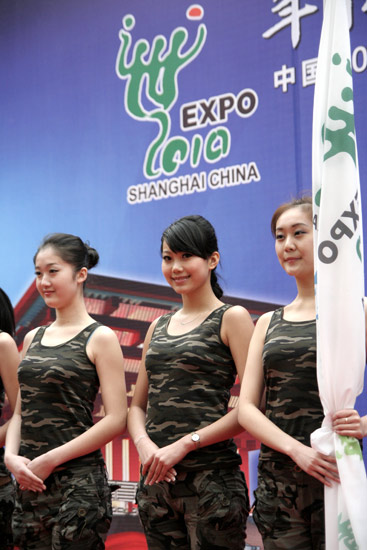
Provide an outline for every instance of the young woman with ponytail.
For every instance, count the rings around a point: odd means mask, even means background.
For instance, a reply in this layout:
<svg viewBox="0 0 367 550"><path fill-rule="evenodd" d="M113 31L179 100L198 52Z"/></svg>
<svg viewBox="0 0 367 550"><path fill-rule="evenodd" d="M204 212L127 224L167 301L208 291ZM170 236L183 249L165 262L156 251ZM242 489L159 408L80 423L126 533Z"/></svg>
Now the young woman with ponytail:
<svg viewBox="0 0 367 550"><path fill-rule="evenodd" d="M99 259L97 251L73 235L57 233L45 238L34 257L37 288L48 307L55 308L56 318L50 325L37 328L28 333L25 338L18 374L20 388L15 411L7 432L5 462L17 481L17 496L13 519L14 542L24 550L72 549L103 550L112 515L111 498L102 454L100 448L125 429L127 407L122 352L116 336L112 330L93 320L87 312L83 296L83 289L89 269L96 265ZM94 425L92 417L94 402L100 387L105 416Z"/></svg>
<svg viewBox="0 0 367 550"><path fill-rule="evenodd" d="M186 216L171 224L163 233L161 241L162 271L168 283L182 298L182 310L162 316L153 322L148 331L144 345L142 361L128 418L128 426L141 460L142 474L137 493L139 512L150 550L175 548L195 550L201 548L243 550L245 545L246 523L249 507L246 483L239 466L241 460L232 438L241 432L235 408L228 413L229 395L237 375L241 381L253 327L250 315L243 307L224 304L220 299L222 294L215 271L220 259L215 231L211 224L201 216Z"/></svg>

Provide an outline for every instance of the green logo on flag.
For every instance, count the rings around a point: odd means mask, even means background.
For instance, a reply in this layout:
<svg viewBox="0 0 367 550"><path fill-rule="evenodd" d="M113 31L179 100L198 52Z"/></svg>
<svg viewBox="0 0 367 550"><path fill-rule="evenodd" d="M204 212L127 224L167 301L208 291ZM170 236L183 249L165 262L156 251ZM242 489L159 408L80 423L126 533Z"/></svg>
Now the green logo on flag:
<svg viewBox="0 0 367 550"><path fill-rule="evenodd" d="M328 140L331 144L331 148L324 156L324 161L342 152L349 154L353 160L354 164L356 164L356 154L355 133L354 114L335 106L329 108L328 114L331 120L343 122L345 126L334 131L323 124L322 133L322 140ZM340 96L344 102L353 101L353 91L351 87L344 87L341 92ZM336 66L341 66L342 59L338 53L335 53L332 58L332 63ZM348 58L345 69L351 78L352 74L350 60Z"/></svg>
<svg viewBox="0 0 367 550"><path fill-rule="evenodd" d="M316 193L314 197L314 199L316 206L320 207L321 199L321 189L319 189Z"/></svg>
<svg viewBox="0 0 367 550"><path fill-rule="evenodd" d="M339 436L340 441L343 447L343 450L344 454L339 453L337 450L336 454L336 458L338 459L342 459L344 455L349 456L354 455L355 455L359 456L360 460L362 460L362 456L360 444L356 438L345 436Z"/></svg>
<svg viewBox="0 0 367 550"><path fill-rule="evenodd" d="M345 547L349 550L358 550L358 546L355 540L353 532L349 518L342 523L342 514L339 514L338 519L338 535L339 541L343 541Z"/></svg>
<svg viewBox="0 0 367 550"><path fill-rule="evenodd" d="M361 239L359 235L356 245L356 248L357 254L360 260L362 261L361 244Z"/></svg>

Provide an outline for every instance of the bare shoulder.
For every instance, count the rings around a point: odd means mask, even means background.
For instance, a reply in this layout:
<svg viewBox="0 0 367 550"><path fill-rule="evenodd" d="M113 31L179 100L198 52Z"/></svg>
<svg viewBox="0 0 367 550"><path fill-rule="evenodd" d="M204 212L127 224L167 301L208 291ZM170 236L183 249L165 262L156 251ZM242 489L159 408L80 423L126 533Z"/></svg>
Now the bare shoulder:
<svg viewBox="0 0 367 550"><path fill-rule="evenodd" d="M252 324L252 319L250 314L247 309L242 306L238 305L234 305L226 310L223 316L223 319L227 322L233 323L240 322L249 322L249 320Z"/></svg>
<svg viewBox="0 0 367 550"><path fill-rule="evenodd" d="M23 351L22 349L23 357L32 342L36 334L40 327L36 327L27 333L24 338L23 345Z"/></svg>
<svg viewBox="0 0 367 550"><path fill-rule="evenodd" d="M8 333L2 332L0 334L0 371L2 364L7 364L7 361L11 361L19 357L18 349L15 341Z"/></svg>
<svg viewBox="0 0 367 550"><path fill-rule="evenodd" d="M251 316L247 310L247 309L239 305L236 305L229 308L224 312L221 330L221 337L224 343L230 347L233 352L233 345L240 345L246 350L254 330L254 325Z"/></svg>
<svg viewBox="0 0 367 550"><path fill-rule="evenodd" d="M5 352L10 349L13 349L16 345L14 340L8 333L4 332L0 332L0 352Z"/></svg>
<svg viewBox="0 0 367 550"><path fill-rule="evenodd" d="M115 363L115 361L122 364L122 350L117 336L112 329L103 325L99 325L92 333L88 341L86 351L91 362L99 368L106 364L110 366Z"/></svg>
<svg viewBox="0 0 367 550"><path fill-rule="evenodd" d="M262 315L261 315L257 321L255 329L257 333L265 334L269 326L271 319L273 315L274 311L270 311L266 313Z"/></svg>
<svg viewBox="0 0 367 550"><path fill-rule="evenodd" d="M147 347L149 346L153 333L157 324L159 320L162 316L160 316L157 318L151 323L145 336L144 343L144 349L146 352Z"/></svg>
<svg viewBox="0 0 367 550"><path fill-rule="evenodd" d="M104 325L100 325L93 331L92 336L92 341L97 344L108 344L109 342L113 342L117 340L117 336L113 330L111 328Z"/></svg>
<svg viewBox="0 0 367 550"><path fill-rule="evenodd" d="M149 333L151 334L154 330L158 322L161 318L163 316L160 316L153 320L148 329L147 334Z"/></svg>

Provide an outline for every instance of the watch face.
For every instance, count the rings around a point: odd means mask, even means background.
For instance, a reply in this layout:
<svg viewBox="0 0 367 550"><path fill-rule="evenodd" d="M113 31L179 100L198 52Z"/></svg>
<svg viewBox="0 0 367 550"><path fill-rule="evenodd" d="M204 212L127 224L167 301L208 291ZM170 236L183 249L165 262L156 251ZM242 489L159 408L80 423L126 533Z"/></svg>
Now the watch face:
<svg viewBox="0 0 367 550"><path fill-rule="evenodd" d="M200 436L198 434L194 433L193 435L192 433L192 439L194 442L198 442L200 440Z"/></svg>

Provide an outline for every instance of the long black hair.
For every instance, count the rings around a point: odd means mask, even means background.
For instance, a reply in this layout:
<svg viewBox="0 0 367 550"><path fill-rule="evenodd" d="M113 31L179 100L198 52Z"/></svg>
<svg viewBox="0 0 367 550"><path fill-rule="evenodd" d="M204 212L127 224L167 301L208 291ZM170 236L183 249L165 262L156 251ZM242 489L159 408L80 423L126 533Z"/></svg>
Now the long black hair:
<svg viewBox="0 0 367 550"><path fill-rule="evenodd" d="M214 228L209 221L199 215L190 215L181 218L172 223L169 227L164 230L161 240L161 254L164 240L173 252L187 252L207 260L214 252L218 251L218 244L216 234ZM214 293L217 298L221 298L223 291L218 282L217 275L214 268L211 272L211 285Z"/></svg>
<svg viewBox="0 0 367 550"><path fill-rule="evenodd" d="M5 332L14 337L15 333L15 324L13 307L7 294L0 288L0 330Z"/></svg>

